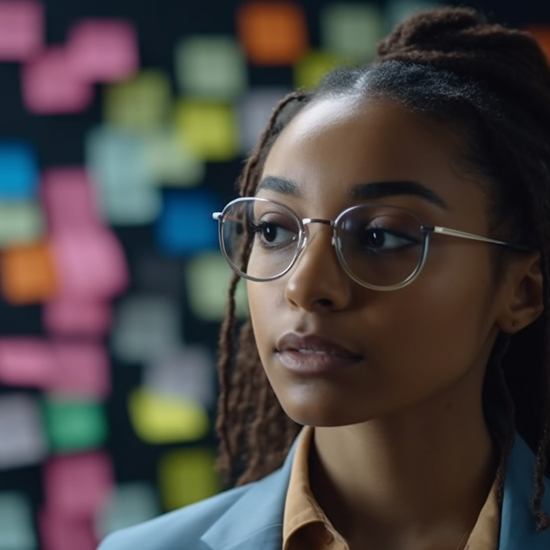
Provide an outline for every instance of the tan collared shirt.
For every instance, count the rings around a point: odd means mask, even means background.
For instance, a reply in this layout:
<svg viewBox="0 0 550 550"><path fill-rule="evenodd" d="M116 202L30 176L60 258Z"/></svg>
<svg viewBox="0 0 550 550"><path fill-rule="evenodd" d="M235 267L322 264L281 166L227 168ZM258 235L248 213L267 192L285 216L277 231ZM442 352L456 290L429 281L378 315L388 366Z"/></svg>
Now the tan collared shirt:
<svg viewBox="0 0 550 550"><path fill-rule="evenodd" d="M300 435L292 465L290 481L286 499L283 523L283 550L349 550L348 544L342 536L338 533L317 503L310 489L308 460L314 429L310 427L305 427ZM500 512L497 496L497 487L494 483L465 547L468 550L497 550L498 546L500 523Z"/></svg>

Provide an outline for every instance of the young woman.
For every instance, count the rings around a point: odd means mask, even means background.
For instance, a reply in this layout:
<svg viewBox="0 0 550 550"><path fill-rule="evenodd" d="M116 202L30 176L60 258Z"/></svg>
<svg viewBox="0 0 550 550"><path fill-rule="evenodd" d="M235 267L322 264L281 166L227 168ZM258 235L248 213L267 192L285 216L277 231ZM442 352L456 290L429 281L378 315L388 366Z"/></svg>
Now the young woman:
<svg viewBox="0 0 550 550"><path fill-rule="evenodd" d="M550 251L550 72L540 48L526 34L489 23L470 9L441 9L416 15L402 24L380 45L372 67L334 70L315 91L293 93L278 105L241 178L240 196L218 215L222 249L236 273L221 337L219 422L221 472L240 486L213 498L110 537L101 550L315 549L326 550L541 550L550 548L550 500L544 492L549 447L550 383L549 267ZM233 296L238 280L246 279L251 319L237 333Z"/></svg>

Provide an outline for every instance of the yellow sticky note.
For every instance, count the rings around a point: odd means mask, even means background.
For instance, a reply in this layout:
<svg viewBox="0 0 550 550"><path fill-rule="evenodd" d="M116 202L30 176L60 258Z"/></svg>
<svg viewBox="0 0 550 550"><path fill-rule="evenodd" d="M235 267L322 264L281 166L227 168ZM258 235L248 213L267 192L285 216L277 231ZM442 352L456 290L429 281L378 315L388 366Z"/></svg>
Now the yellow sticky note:
<svg viewBox="0 0 550 550"><path fill-rule="evenodd" d="M43 215L38 203L0 203L0 246L18 245L31 243L38 240L45 232Z"/></svg>
<svg viewBox="0 0 550 550"><path fill-rule="evenodd" d="M159 462L159 481L162 503L165 510L173 510L185 506L212 496L219 492L220 484L215 469L215 456L212 450L204 448L193 448L191 449L180 449L172 451L163 456Z"/></svg>
<svg viewBox="0 0 550 550"><path fill-rule="evenodd" d="M199 318L205 321L218 321L223 319L226 311L228 296L228 287L231 275L231 270L220 253L206 253L191 260L186 267L186 281L188 302L194 314ZM245 285L243 281L237 286L236 301L236 314L240 317L246 317L248 313L248 306Z"/></svg>
<svg viewBox="0 0 550 550"><path fill-rule="evenodd" d="M146 163L156 182L163 185L188 187L198 185L203 180L205 173L205 163L195 155L182 136L176 136L176 132L171 130L161 130L147 135L145 143L146 153Z"/></svg>
<svg viewBox="0 0 550 550"><path fill-rule="evenodd" d="M234 107L227 104L189 100L181 100L176 108L175 119L178 137L184 145L188 145L193 153L204 160L213 161L225 161L233 159L238 154L238 129L237 118Z"/></svg>
<svg viewBox="0 0 550 550"><path fill-rule="evenodd" d="M106 87L104 105L104 120L113 127L135 131L149 131L161 127L168 121L171 107L171 90L168 75L161 71L149 70L140 73L132 79L122 82L112 84Z"/></svg>
<svg viewBox="0 0 550 550"><path fill-rule="evenodd" d="M144 388L140 388L135 390L130 394L128 404L130 419L134 429L138 436L144 441L151 444L163 444L197 440L206 436L209 430L209 424L207 412L198 402L194 402L187 398L158 394Z"/></svg>
<svg viewBox="0 0 550 550"><path fill-rule="evenodd" d="M327 72L338 66L346 64L346 61L339 55L329 52L312 50L303 57L294 68L294 79L296 88L312 88L316 86Z"/></svg>

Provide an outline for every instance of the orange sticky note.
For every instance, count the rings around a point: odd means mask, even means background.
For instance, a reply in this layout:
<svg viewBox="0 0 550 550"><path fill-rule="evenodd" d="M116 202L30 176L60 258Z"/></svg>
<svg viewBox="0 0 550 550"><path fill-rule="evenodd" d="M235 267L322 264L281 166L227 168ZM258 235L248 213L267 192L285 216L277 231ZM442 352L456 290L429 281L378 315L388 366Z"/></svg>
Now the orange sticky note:
<svg viewBox="0 0 550 550"><path fill-rule="evenodd" d="M293 2L281 1L258 1L244 4L237 10L237 21L238 37L245 52L251 63L261 65L290 65L297 61L308 48L308 33L305 15L302 8Z"/></svg>
<svg viewBox="0 0 550 550"><path fill-rule="evenodd" d="M50 246L46 241L33 244L5 249L0 256L0 284L4 297L8 302L18 305L37 303L53 298L58 289L58 280L52 252Z"/></svg>
<svg viewBox="0 0 550 550"><path fill-rule="evenodd" d="M533 37L537 42L545 54L548 60L550 61L550 25L534 25L526 28L523 30L527 30Z"/></svg>

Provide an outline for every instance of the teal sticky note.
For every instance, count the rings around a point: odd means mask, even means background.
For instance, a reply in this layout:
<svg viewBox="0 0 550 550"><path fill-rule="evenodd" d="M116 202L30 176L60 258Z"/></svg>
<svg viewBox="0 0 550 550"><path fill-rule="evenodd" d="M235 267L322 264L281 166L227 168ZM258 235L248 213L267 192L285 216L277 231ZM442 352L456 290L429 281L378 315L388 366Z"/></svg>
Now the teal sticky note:
<svg viewBox="0 0 550 550"><path fill-rule="evenodd" d="M105 443L108 433L106 417L101 403L88 400L74 400L57 398L52 396L45 399L43 406L44 414L44 420L51 448L58 453L64 453L73 452L100 447Z"/></svg>
<svg viewBox="0 0 550 550"><path fill-rule="evenodd" d="M0 200L9 201L22 201L31 200L36 197L38 182L38 165L35 153L31 147L25 143L14 141L0 141Z"/></svg>
<svg viewBox="0 0 550 550"><path fill-rule="evenodd" d="M380 8L374 3L334 3L326 6L321 12L321 41L324 49L337 54L352 61L365 62L369 61L374 57L377 43L384 36L384 22Z"/></svg>
<svg viewBox="0 0 550 550"><path fill-rule="evenodd" d="M13 491L0 492L0 550L36 550L37 545L32 517L31 507L29 501L23 494Z"/></svg>
<svg viewBox="0 0 550 550"><path fill-rule="evenodd" d="M41 209L37 203L33 202L16 202L10 203L2 202L0 205L0 247L13 245L28 244L35 242L43 236L45 232L44 218Z"/></svg>
<svg viewBox="0 0 550 550"><path fill-rule="evenodd" d="M440 7L443 5L437 1L423 0L391 0L385 5L386 25L385 30L388 32L404 20L416 13L423 10Z"/></svg>
<svg viewBox="0 0 550 550"><path fill-rule="evenodd" d="M245 91L247 84L247 77L246 66L243 54L237 41L234 37L221 35L195 35L184 38L175 47L175 68L177 81L181 92L187 95L199 98L226 100L233 100Z"/></svg>

